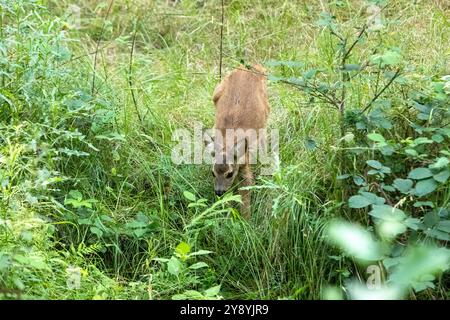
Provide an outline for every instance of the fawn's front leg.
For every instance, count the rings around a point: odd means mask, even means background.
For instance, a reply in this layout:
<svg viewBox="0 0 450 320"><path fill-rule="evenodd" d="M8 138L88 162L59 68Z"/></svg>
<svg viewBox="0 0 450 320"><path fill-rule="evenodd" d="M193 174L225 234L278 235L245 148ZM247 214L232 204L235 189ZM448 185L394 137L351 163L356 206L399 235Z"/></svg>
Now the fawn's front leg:
<svg viewBox="0 0 450 320"><path fill-rule="evenodd" d="M241 212L244 217L244 218L248 219L250 218L251 210L251 195L250 190L239 190L242 200ZM253 175L249 164L244 164L242 170L242 175L243 179L242 186L245 187L252 186L254 183L253 179Z"/></svg>

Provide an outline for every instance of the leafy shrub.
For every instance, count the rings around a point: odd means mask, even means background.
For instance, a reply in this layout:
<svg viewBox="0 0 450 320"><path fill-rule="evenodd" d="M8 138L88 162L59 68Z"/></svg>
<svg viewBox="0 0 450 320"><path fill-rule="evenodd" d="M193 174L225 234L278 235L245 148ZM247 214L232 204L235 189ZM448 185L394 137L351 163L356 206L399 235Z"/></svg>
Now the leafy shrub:
<svg viewBox="0 0 450 320"><path fill-rule="evenodd" d="M445 242L450 240L449 200L450 154L448 148L450 136L450 100L448 94L448 77L430 77L430 81L418 82L407 74L407 61L403 59L399 49L380 46L364 50L373 53L367 57L354 53L361 42L367 43L371 33L365 24L354 39L346 37L342 28L330 14L323 14L318 24L326 29L337 40L332 67L328 69L319 67L305 70L305 64L293 61L271 61L268 66L277 68L283 75L271 75L272 80L293 86L310 95L312 104L317 100L338 111L341 124L339 151L341 155L339 162L341 173L338 179L342 180L343 200L356 189L357 193L348 198L348 206L358 210L362 221L371 221L368 230L376 229L376 236L358 226L342 222L331 223L327 238L350 256L366 263L381 261L387 276L387 286L380 290L380 297L403 298L411 287L417 292L434 287L435 275L447 271L450 265L450 250L445 248ZM378 296L358 283L349 286L349 298L362 298ZM356 103L356 98L369 87L374 87L375 91ZM289 73L302 75L287 77ZM314 149L316 144L306 141Z"/></svg>

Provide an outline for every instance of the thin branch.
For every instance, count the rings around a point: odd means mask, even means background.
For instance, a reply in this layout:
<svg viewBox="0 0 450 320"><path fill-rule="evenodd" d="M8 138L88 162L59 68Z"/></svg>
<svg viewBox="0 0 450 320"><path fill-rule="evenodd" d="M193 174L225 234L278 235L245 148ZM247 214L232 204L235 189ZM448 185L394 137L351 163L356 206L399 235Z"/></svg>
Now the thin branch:
<svg viewBox="0 0 450 320"><path fill-rule="evenodd" d="M219 76L221 80L222 78L222 69L223 51L223 36L224 18L224 0L221 0L221 18L220 37L220 53L219 72Z"/></svg>
<svg viewBox="0 0 450 320"><path fill-rule="evenodd" d="M107 17L108 19L109 14L114 3L114 0L111 0L105 16L103 22L100 34L97 40L96 44L96 48L94 57L93 74L92 80L91 91L92 95L94 95L95 87L96 70L97 62L97 57L98 55L101 38L102 38L104 33Z"/></svg>
<svg viewBox="0 0 450 320"><path fill-rule="evenodd" d="M364 24L360 32L355 40L343 56L342 61L343 65L345 63L355 46L360 40L364 34L367 29L367 24Z"/></svg>
<svg viewBox="0 0 450 320"><path fill-rule="evenodd" d="M137 102L134 91L132 79L132 71L133 61L134 51L136 39L137 29L137 25L139 21L139 17L136 22L132 39L132 43L130 51L129 67L128 76L128 80L129 86L131 93L132 98L134 107L139 120L142 126L143 122L143 121L139 112Z"/></svg>
<svg viewBox="0 0 450 320"><path fill-rule="evenodd" d="M304 85L296 84L291 82L287 80L278 80L283 83L288 84L297 88L301 88L305 89L306 88L310 88L314 90L313 92L308 93L317 98L325 101L338 109L339 109L339 104L330 97L323 93L319 91L316 87Z"/></svg>
<svg viewBox="0 0 450 320"><path fill-rule="evenodd" d="M396 73L393 76L385 86L377 93L375 95L370 102L366 105L362 111L363 113L369 109L372 105L384 92L393 82L400 74L400 69L397 69Z"/></svg>
<svg viewBox="0 0 450 320"><path fill-rule="evenodd" d="M91 55L96 54L101 51L103 50L112 44L112 41L110 41L108 42L97 50L98 51L93 51L85 53L86 54L79 55L70 59L59 64L58 67L68 64L88 56Z"/></svg>
<svg viewBox="0 0 450 320"><path fill-rule="evenodd" d="M345 43L346 41L346 39L342 36L338 34L338 33L333 30L333 28L329 27L330 33L336 37L342 42L340 43Z"/></svg>

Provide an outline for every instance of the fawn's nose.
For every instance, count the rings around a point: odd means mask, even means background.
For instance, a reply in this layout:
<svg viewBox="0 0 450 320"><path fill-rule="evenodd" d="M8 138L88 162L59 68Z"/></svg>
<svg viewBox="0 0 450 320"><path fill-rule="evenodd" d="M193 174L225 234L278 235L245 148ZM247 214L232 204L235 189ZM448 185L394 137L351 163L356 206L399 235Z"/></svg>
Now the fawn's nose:
<svg viewBox="0 0 450 320"><path fill-rule="evenodd" d="M215 194L218 196L222 196L225 192L222 190L215 190Z"/></svg>

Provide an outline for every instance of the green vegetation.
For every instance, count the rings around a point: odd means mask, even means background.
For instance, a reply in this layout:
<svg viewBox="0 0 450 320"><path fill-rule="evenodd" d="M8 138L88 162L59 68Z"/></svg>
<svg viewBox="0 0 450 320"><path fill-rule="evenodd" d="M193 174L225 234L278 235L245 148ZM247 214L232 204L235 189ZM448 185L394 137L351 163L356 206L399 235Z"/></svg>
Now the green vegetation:
<svg viewBox="0 0 450 320"><path fill-rule="evenodd" d="M226 0L222 63L226 72L243 63L263 63L269 70L270 126L280 132L280 169L272 176L260 176L253 190L252 218L247 222L240 217L237 194L215 198L209 165L175 165L171 159L173 130L192 127L194 120L212 127L215 111L210 97L219 80L220 0L140 1L0 0L0 297L32 299L306 299L334 298L373 298L448 299L450 220L450 62L450 6L444 1L373 0L297 1ZM366 289L367 266L378 266L385 284L377 291ZM367 24L369 4L379 6L382 27Z"/></svg>

